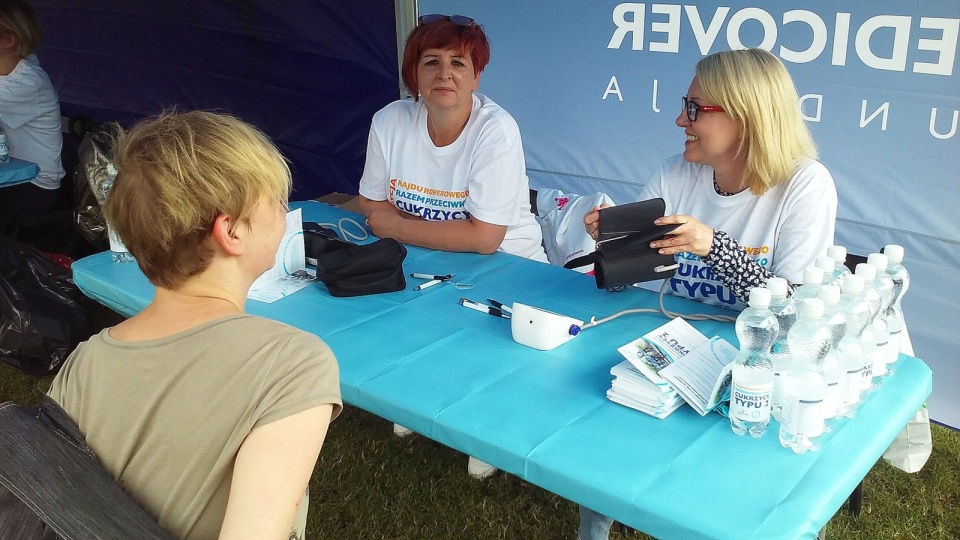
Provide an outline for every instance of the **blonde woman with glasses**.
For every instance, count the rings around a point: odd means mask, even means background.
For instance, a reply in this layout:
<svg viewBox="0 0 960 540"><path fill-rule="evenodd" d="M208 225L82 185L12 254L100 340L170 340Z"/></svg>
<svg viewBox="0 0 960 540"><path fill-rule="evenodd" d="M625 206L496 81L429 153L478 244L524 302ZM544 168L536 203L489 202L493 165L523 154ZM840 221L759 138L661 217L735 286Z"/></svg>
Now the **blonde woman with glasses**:
<svg viewBox="0 0 960 540"><path fill-rule="evenodd" d="M639 200L661 197L666 201L666 214L657 224L681 224L663 239L652 242L651 247L675 257L680 266L666 288L671 293L715 305L742 309L751 288L762 285L775 274L794 284L802 282L803 271L833 243L838 197L832 176L817 159L816 148L799 109L797 91L784 65L772 54L759 48L715 53L700 60L675 123L685 134L684 152L662 161L640 194ZM599 226L599 208L584 217L587 232L595 236Z"/></svg>

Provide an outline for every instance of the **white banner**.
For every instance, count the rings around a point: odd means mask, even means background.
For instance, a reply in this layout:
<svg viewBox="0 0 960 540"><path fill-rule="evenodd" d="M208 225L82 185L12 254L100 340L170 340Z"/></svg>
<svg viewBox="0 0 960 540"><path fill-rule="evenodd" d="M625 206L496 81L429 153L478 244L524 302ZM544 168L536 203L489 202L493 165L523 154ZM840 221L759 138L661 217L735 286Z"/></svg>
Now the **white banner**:
<svg viewBox="0 0 960 540"><path fill-rule="evenodd" d="M903 244L913 280L903 304L917 354L935 371L935 391L929 402L930 415L939 422L960 427L960 395L950 389L960 381L960 332L956 332L960 286L960 223L955 214L960 203L960 82L957 63L960 3L955 0L848 2L843 3L752 1L677 3L629 3L595 0L517 1L419 0L420 12L470 15L485 28L492 45L492 58L481 79L480 90L514 115L522 132L531 186L584 194L602 190L620 203L634 200L657 162L683 150L684 133L674 123L697 61L708 53L735 48L762 47L780 56L793 76L801 96L801 106L820 150L820 159L835 177L840 198L836 241L852 253L865 255L889 243Z"/></svg>

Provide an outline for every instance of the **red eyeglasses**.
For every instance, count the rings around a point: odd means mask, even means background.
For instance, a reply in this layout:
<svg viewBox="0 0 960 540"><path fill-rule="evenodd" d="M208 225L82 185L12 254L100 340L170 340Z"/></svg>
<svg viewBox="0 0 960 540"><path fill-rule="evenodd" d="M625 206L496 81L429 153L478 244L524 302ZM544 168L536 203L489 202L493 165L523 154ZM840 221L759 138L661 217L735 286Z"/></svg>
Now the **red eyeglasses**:
<svg viewBox="0 0 960 540"><path fill-rule="evenodd" d="M719 106L701 105L694 101L689 100L685 95L682 99L683 109L686 113L688 119L692 122L694 122L698 119L700 112L725 112L723 108Z"/></svg>

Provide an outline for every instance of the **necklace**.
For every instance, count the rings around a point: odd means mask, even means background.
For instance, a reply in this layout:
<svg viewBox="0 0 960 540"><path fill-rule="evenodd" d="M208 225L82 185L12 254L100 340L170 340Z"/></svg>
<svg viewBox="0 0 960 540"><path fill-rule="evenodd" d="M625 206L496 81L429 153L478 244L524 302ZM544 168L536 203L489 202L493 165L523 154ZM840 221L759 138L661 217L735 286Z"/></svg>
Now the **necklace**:
<svg viewBox="0 0 960 540"><path fill-rule="evenodd" d="M718 184L716 178L716 174L714 171L713 176L713 186L716 193L721 196L731 196L737 194L734 192L729 192L722 189Z"/></svg>

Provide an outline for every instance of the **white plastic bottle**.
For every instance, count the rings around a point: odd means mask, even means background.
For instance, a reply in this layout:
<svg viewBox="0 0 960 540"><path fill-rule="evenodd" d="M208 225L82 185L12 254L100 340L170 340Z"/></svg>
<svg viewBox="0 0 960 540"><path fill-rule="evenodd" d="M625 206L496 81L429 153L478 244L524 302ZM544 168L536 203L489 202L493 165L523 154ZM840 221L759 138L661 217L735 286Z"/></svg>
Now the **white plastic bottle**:
<svg viewBox="0 0 960 540"><path fill-rule="evenodd" d="M792 298L788 296L789 289L787 281L783 278L773 277L767 281L766 286L770 293L770 309L776 317L778 322L778 333L771 347L770 356L774 373L774 383L771 402L771 412L774 418L779 421L782 407L782 374L789 369L792 362L787 337L788 332L795 322L797 317L795 305Z"/></svg>
<svg viewBox="0 0 960 540"><path fill-rule="evenodd" d="M769 425L771 397L773 386L773 368L769 355L770 348L778 332L777 319L770 310L770 293L765 287L755 287L749 293L749 306L738 316L735 327L740 347L732 369L731 398L729 412L729 419L734 433L741 435L748 433L754 437L760 437Z"/></svg>
<svg viewBox="0 0 960 540"><path fill-rule="evenodd" d="M910 280L909 272L902 264L904 257L904 247L894 244L890 244L884 247L884 252L888 258L887 274L891 277L893 285L893 297L890 306L886 312L890 341L898 354L902 347L902 339L905 322L901 304L903 298L909 286ZM889 372L892 366L888 365Z"/></svg>
<svg viewBox="0 0 960 540"><path fill-rule="evenodd" d="M830 349L831 339L830 331L822 322L823 302L818 299L805 299L800 306L798 320L787 336L793 357L793 365L784 377L784 387L783 408L779 436L781 444L797 453L819 450L820 438L824 431L823 403L827 388L821 365Z"/></svg>
<svg viewBox="0 0 960 540"><path fill-rule="evenodd" d="M822 285L831 284L836 284L833 275L835 268L835 262L833 258L827 255L822 255L817 257L816 257L814 266L821 269L823 273Z"/></svg>
<svg viewBox="0 0 960 540"><path fill-rule="evenodd" d="M870 388L871 374L864 375L864 369L872 370L872 363L867 362L863 345L863 332L869 316L869 307L863 297L863 280L861 276L846 274L844 278L843 290L838 307L844 315L846 322L846 330L838 346L839 360L843 373L840 412L844 417L853 417L864 393L864 388Z"/></svg>
<svg viewBox="0 0 960 540"><path fill-rule="evenodd" d="M818 297L824 304L823 322L830 332L831 336L831 343L830 350L823 362L822 369L827 387L824 402L824 411L825 429L829 431L835 418L837 418L841 407L845 371L841 365L839 345L846 331L846 318L839 306L840 294L840 288L835 284L821 286Z"/></svg>
<svg viewBox="0 0 960 540"><path fill-rule="evenodd" d="M873 343L864 343L865 353L872 365L871 370L871 385L873 389L880 386L886 373L886 363L883 354L889 339L889 334L885 323L879 315L884 305L884 299L876 283L877 272L876 267L868 263L856 264L855 275L861 276L864 280L864 297L870 307L870 316L864 332L865 340L868 333L873 339Z"/></svg>
<svg viewBox="0 0 960 540"><path fill-rule="evenodd" d="M847 255L847 251L845 247L837 245L832 246L828 247L826 255L830 257L834 260L834 269L831 282L840 286L842 292L843 282L844 275L852 274L845 263Z"/></svg>
<svg viewBox="0 0 960 540"><path fill-rule="evenodd" d="M892 304L895 292L894 282L887 272L888 258L884 253L870 253L867 259L867 263L873 265L877 270L874 285L880 294L882 301L880 310L874 322L878 327L882 325L883 343L878 342L879 352L885 363L884 372L889 374L888 367L897 361L899 353L899 347L890 339L889 324L887 312Z"/></svg>
<svg viewBox="0 0 960 540"><path fill-rule="evenodd" d="M115 262L133 262L135 259L126 247L120 237L109 222L106 224L112 259ZM108 162L106 165L106 176L101 185L102 196L100 202L103 203L112 188L117 175L117 171L113 163Z"/></svg>
<svg viewBox="0 0 960 540"><path fill-rule="evenodd" d="M2 119L0 119L0 163L5 163L9 161L9 148L6 135L2 123Z"/></svg>
<svg viewBox="0 0 960 540"><path fill-rule="evenodd" d="M803 284L796 289L791 297L795 305L799 305L804 299L811 298L817 298L821 287L824 281L824 270L816 266L810 266L803 269ZM832 273L832 259L830 263Z"/></svg>

